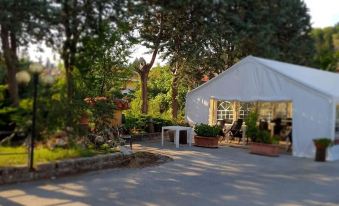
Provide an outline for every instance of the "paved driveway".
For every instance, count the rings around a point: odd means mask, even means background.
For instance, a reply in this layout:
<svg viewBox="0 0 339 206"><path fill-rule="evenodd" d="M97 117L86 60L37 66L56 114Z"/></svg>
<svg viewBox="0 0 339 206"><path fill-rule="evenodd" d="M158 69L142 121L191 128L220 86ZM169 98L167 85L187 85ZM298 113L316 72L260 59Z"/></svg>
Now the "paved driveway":
<svg viewBox="0 0 339 206"><path fill-rule="evenodd" d="M180 205L208 206L212 205L251 206L296 206L300 205L321 206L339 205L339 162L317 163L309 159L297 158L285 155L275 158L254 155L248 154L247 150L227 147L212 149L181 147L178 151L172 145L160 150L157 143L152 147L143 147L149 150L164 153L173 157L174 161L162 165L140 169L114 169L88 173L81 175L51 180L46 180L0 187L0 205L32 205L36 206L43 205L55 206L76 205L121 205L130 206L137 205L150 206L159 205L163 206Z"/></svg>

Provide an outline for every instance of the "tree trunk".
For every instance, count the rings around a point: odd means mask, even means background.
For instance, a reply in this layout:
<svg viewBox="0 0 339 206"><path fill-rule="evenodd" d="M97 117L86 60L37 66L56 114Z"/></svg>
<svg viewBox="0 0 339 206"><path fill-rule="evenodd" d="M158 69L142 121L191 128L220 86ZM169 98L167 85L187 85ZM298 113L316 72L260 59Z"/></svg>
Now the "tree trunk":
<svg viewBox="0 0 339 206"><path fill-rule="evenodd" d="M67 91L67 95L68 103L70 103L72 98L72 76L70 60L70 54L69 54L67 46L66 47L68 41L66 40L65 44L63 49L62 58L64 62L65 71L66 79Z"/></svg>
<svg viewBox="0 0 339 206"><path fill-rule="evenodd" d="M144 114L147 114L148 112L148 90L147 85L148 81L148 77L150 70L152 67L154 63L159 49L162 36L163 26L163 15L161 12L160 18L159 33L157 34L157 38L155 42L155 47L152 53L151 61L147 64L145 61L143 65L138 65L140 66L136 68L136 70L140 76L141 80L141 84L142 100L141 112Z"/></svg>
<svg viewBox="0 0 339 206"><path fill-rule="evenodd" d="M68 104L69 102L71 105L73 98L74 94L73 77L73 70L75 63L75 55L77 51L75 45L74 47L76 41L72 39L67 39L64 45L62 56L62 58L64 62L65 71L66 75L67 93Z"/></svg>
<svg viewBox="0 0 339 206"><path fill-rule="evenodd" d="M72 102L73 96L73 78L71 66L67 67L65 67L66 73L67 89L67 98L70 104Z"/></svg>
<svg viewBox="0 0 339 206"><path fill-rule="evenodd" d="M147 114L148 112L148 90L147 86L148 80L148 73L150 72L144 72L140 74L141 80L141 87L142 99L142 103L141 110L143 114Z"/></svg>
<svg viewBox="0 0 339 206"><path fill-rule="evenodd" d="M19 102L18 87L16 79L16 75L17 69L16 71L17 63L16 45L16 41L15 34L10 32L8 29L2 26L1 29L1 38L2 48L7 69L7 83L11 101L13 106L18 106Z"/></svg>
<svg viewBox="0 0 339 206"><path fill-rule="evenodd" d="M172 101L172 116L173 120L176 120L178 116L179 105L177 97L178 97L178 81L179 79L177 75L175 73L172 80L171 90L172 88L172 95L171 93Z"/></svg>
<svg viewBox="0 0 339 206"><path fill-rule="evenodd" d="M76 46L78 42L80 32L78 27L79 21L77 21L77 8L79 9L78 1L74 0L72 4L66 0L62 4L62 23L64 27L65 31L65 40L63 44L62 59L63 59L66 73L67 92L68 104L72 104L74 94L73 75L73 69L75 65L75 56L77 52L77 48Z"/></svg>

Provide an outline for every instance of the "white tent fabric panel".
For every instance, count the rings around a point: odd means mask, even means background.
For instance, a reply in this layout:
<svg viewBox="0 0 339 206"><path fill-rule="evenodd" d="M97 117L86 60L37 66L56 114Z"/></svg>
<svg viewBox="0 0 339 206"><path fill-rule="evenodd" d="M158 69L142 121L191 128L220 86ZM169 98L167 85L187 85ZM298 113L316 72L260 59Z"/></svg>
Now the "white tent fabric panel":
<svg viewBox="0 0 339 206"><path fill-rule="evenodd" d="M307 92L299 95L295 95L293 98L293 135L293 155L301 157L314 157L315 148L312 140L316 138L323 137L332 137L332 129L334 132L332 111L332 105L328 101L323 99L320 96Z"/></svg>
<svg viewBox="0 0 339 206"><path fill-rule="evenodd" d="M286 63L277 61L260 58L252 57L254 59L258 62L272 69L277 71L282 74L291 78L309 87L322 93L327 94L335 98L339 97L339 74L334 73L313 68Z"/></svg>
<svg viewBox="0 0 339 206"><path fill-rule="evenodd" d="M332 91L332 80L337 78L338 75L334 75L334 78L329 78L329 84L326 83L328 72L324 75L319 75L318 71L312 71L315 69L307 69L311 74L300 80L298 75L303 75L305 71L299 72L301 66L292 65L294 69L288 68L291 74L283 70L284 66L288 67L292 64L288 64L252 57L247 57L220 75L188 93L186 100L186 119L190 124L201 123L208 123L209 101L211 97L221 100L256 101L292 101L293 105L293 155L301 157L314 157L314 148L312 139L320 137L329 137L334 138L334 118L333 105L337 98L336 92ZM339 153L337 145L331 149L327 158L332 160L339 159ZM328 86L311 85L312 82L323 83ZM317 80L316 75L325 79ZM339 78L337 84L339 89ZM272 62L272 65L266 65Z"/></svg>

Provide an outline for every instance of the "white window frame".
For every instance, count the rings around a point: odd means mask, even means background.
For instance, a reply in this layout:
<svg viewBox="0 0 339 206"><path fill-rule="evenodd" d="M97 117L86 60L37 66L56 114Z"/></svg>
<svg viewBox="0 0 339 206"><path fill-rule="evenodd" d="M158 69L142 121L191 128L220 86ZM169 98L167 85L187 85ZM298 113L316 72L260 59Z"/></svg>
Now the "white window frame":
<svg viewBox="0 0 339 206"><path fill-rule="evenodd" d="M250 112L251 112L254 105L253 103L247 102L240 102L239 113L239 119L246 119Z"/></svg>
<svg viewBox="0 0 339 206"><path fill-rule="evenodd" d="M229 101L218 101L217 110L217 120L229 120L233 121L234 113L233 103Z"/></svg>

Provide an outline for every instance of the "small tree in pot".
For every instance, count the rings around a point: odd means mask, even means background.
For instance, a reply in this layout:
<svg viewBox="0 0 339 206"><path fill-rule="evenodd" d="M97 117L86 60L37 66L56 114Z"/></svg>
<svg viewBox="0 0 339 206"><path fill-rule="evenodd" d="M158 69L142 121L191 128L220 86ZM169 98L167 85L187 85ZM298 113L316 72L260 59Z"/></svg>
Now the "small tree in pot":
<svg viewBox="0 0 339 206"><path fill-rule="evenodd" d="M197 124L194 129L196 136L194 137L195 145L196 146L206 147L211 148L216 148L218 147L219 137L220 137L219 134L220 134L222 130L221 127L214 125L216 126L212 126L205 124Z"/></svg>
<svg viewBox="0 0 339 206"><path fill-rule="evenodd" d="M273 136L273 138L268 131L258 130L258 132L256 133L254 141L251 143L250 148L250 152L254 154L258 154L268 156L279 156L280 151L279 146L279 138Z"/></svg>
<svg viewBox="0 0 339 206"><path fill-rule="evenodd" d="M251 112L248 116L245 121L247 126L246 135L251 138L252 142L250 146L250 152L254 154L257 154L269 156L279 156L279 149L278 142L279 144L279 139L275 137L271 137L270 133L269 132L264 130L260 130L257 126L258 117L258 113L254 112Z"/></svg>
<svg viewBox="0 0 339 206"><path fill-rule="evenodd" d="M315 161L319 161L322 162L326 161L326 158L327 148L333 145L333 141L331 139L327 138L324 137L324 138L313 139L314 144L316 148Z"/></svg>
<svg viewBox="0 0 339 206"><path fill-rule="evenodd" d="M251 138L252 142L256 142L255 141L258 131L258 127L257 129L256 123L258 119L258 113L254 112L251 112L247 117L245 120L246 125L247 127L246 132L246 136Z"/></svg>

